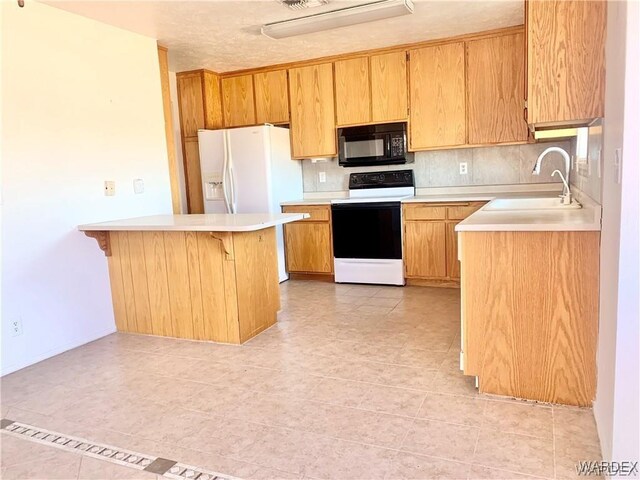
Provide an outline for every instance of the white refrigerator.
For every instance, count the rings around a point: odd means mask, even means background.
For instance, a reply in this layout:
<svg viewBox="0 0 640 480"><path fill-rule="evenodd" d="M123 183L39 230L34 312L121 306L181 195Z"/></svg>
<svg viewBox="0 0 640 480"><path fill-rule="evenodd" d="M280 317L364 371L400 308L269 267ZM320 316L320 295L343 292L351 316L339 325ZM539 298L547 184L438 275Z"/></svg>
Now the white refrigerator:
<svg viewBox="0 0 640 480"><path fill-rule="evenodd" d="M263 125L250 127L218 130L198 130L198 137L205 213L281 213L280 202L301 199L303 195L303 181L300 161L292 160L290 148L289 129L270 125ZM280 282L287 280L288 276L285 269L285 260L283 226L277 226L276 231Z"/></svg>

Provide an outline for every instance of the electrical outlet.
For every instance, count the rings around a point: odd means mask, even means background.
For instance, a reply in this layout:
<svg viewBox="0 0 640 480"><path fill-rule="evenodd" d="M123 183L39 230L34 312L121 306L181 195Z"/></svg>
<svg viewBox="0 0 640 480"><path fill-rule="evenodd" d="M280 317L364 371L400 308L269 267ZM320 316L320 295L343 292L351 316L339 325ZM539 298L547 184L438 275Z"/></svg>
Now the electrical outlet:
<svg viewBox="0 0 640 480"><path fill-rule="evenodd" d="M104 184L104 192L105 196L115 196L115 181L105 181Z"/></svg>
<svg viewBox="0 0 640 480"><path fill-rule="evenodd" d="M617 184L621 184L622 172L622 149L620 148L616 148L615 151L614 166L615 180Z"/></svg>
<svg viewBox="0 0 640 480"><path fill-rule="evenodd" d="M144 193L145 189L144 182L142 179L134 179L133 184L134 193L136 194L140 194Z"/></svg>
<svg viewBox="0 0 640 480"><path fill-rule="evenodd" d="M319 173L319 182L321 183L325 183L326 181L326 172L322 171L320 172Z"/></svg>
<svg viewBox="0 0 640 480"><path fill-rule="evenodd" d="M14 338L23 334L22 320L19 318L14 320L11 323L11 334Z"/></svg>
<svg viewBox="0 0 640 480"><path fill-rule="evenodd" d="M468 174L468 163L466 162L460 162L459 165L459 171L460 175L464 175Z"/></svg>

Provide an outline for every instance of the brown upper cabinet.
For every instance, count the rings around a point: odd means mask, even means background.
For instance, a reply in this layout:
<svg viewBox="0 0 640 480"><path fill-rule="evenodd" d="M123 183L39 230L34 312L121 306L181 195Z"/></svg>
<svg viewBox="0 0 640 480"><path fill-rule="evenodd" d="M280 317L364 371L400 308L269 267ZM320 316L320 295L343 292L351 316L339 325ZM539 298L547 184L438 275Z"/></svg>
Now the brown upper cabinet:
<svg viewBox="0 0 640 480"><path fill-rule="evenodd" d="M420 48L410 51L410 149L414 150L461 145L466 143L465 47L463 42L455 42Z"/></svg>
<svg viewBox="0 0 640 480"><path fill-rule="evenodd" d="M291 129L292 156L296 158L303 158L323 156L333 156L337 155L334 103L333 72L333 64L327 63L289 69L289 91L290 95L291 119L290 125Z"/></svg>
<svg viewBox="0 0 640 480"><path fill-rule="evenodd" d="M223 124L222 118L220 82L217 74L205 70L177 73L177 88L180 119L183 158L187 196L188 213L204 213L202 192L201 175L197 133L198 129L213 129L222 128Z"/></svg>
<svg viewBox="0 0 640 480"><path fill-rule="evenodd" d="M336 116L338 126L349 125L357 125L371 122L371 96L369 66L369 57L358 57L352 59L337 61L335 63L335 82Z"/></svg>
<svg viewBox="0 0 640 480"><path fill-rule="evenodd" d="M467 59L468 143L472 145L477 144L506 143L527 141L528 133L527 125L523 115L524 83L524 33L513 34L484 38L467 42Z"/></svg>
<svg viewBox="0 0 640 480"><path fill-rule="evenodd" d="M408 114L407 81L407 55L405 51L400 51L370 56L372 122L399 121L407 120Z"/></svg>
<svg viewBox="0 0 640 480"><path fill-rule="evenodd" d="M253 75L243 75L222 79L222 98L224 121L225 127L232 127L252 125L256 124L256 119L254 98Z"/></svg>
<svg viewBox="0 0 640 480"><path fill-rule="evenodd" d="M571 125L587 124L592 119L604 116L604 100L605 66L604 59L606 28L606 1L565 0L528 0L525 4L527 55L527 122L534 126Z"/></svg>
<svg viewBox="0 0 640 480"><path fill-rule="evenodd" d="M277 70L259 73L254 74L255 101L256 113L256 123L260 124L269 123L276 124L289 122L289 103L287 81L287 70Z"/></svg>

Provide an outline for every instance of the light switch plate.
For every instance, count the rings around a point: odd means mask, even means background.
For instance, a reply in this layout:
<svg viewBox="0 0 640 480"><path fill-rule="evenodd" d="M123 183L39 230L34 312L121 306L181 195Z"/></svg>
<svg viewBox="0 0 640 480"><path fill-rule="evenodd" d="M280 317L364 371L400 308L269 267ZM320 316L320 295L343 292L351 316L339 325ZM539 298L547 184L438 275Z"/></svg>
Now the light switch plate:
<svg viewBox="0 0 640 480"><path fill-rule="evenodd" d="M115 196L115 181L105 181L104 184L104 192L105 196Z"/></svg>
<svg viewBox="0 0 640 480"><path fill-rule="evenodd" d="M320 172L319 173L319 182L321 183L325 183L326 181L326 172L322 171Z"/></svg>
<svg viewBox="0 0 640 480"><path fill-rule="evenodd" d="M142 179L134 179L133 184L134 193L136 194L140 194L144 193L145 189L144 182Z"/></svg>

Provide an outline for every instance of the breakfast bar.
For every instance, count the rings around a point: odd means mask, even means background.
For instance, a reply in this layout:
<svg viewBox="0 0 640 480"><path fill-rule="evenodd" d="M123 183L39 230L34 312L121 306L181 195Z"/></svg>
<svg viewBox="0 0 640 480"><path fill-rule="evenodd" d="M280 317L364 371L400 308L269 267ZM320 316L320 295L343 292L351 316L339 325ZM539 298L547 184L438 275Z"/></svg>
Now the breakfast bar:
<svg viewBox="0 0 640 480"><path fill-rule="evenodd" d="M115 321L117 331L238 344L243 343L275 323L280 306L275 226L304 219L306 214L246 214L158 215L84 225L77 228L96 240L107 256Z"/></svg>

